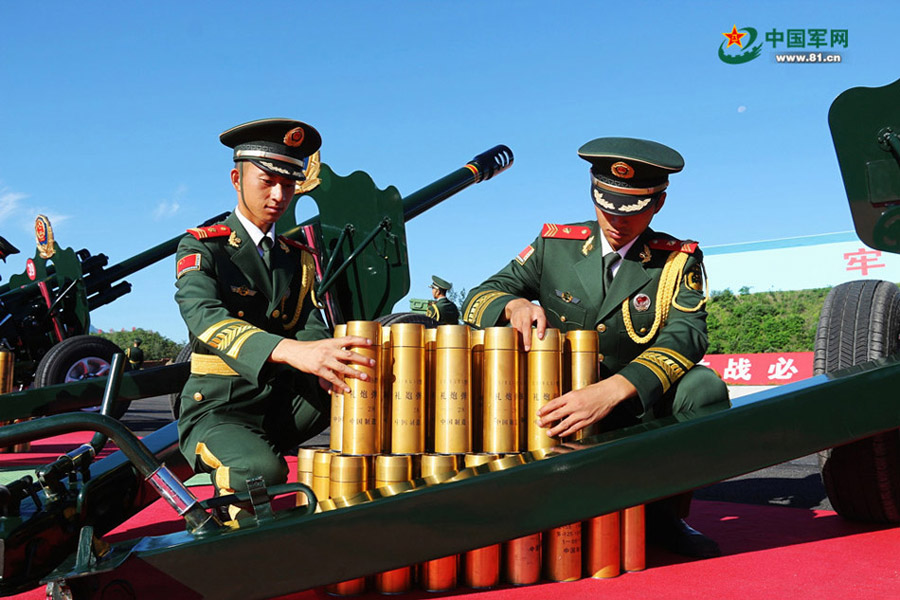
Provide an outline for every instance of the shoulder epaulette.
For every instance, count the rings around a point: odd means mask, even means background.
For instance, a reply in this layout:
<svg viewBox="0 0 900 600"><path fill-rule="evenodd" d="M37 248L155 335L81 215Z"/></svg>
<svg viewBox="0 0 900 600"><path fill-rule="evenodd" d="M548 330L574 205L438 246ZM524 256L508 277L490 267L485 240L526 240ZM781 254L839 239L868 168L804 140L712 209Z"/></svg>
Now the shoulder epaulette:
<svg viewBox="0 0 900 600"><path fill-rule="evenodd" d="M205 227L194 228L190 228L185 231L190 234L198 240L227 236L231 234L231 228L225 225L213 225Z"/></svg>
<svg viewBox="0 0 900 600"><path fill-rule="evenodd" d="M563 225L544 223L541 235L542 238L564 239L577 240L586 240L591 234L591 229L583 225Z"/></svg>
<svg viewBox="0 0 900 600"><path fill-rule="evenodd" d="M698 242L690 240L680 240L673 238L656 238L649 241L648 245L651 249L660 250L678 251L690 254L694 253L699 246Z"/></svg>
<svg viewBox="0 0 900 600"><path fill-rule="evenodd" d="M281 242L298 249L303 250L314 255L318 253L311 247L290 238L286 237L282 235L279 235L278 238Z"/></svg>

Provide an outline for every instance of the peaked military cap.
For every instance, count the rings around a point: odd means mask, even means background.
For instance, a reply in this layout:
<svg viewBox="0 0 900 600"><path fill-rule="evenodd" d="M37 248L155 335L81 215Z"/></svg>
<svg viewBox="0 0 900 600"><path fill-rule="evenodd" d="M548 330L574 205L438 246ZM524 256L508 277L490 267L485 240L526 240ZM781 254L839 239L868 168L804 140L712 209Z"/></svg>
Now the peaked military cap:
<svg viewBox="0 0 900 600"><path fill-rule="evenodd" d="M429 287L436 287L445 290L450 290L453 284L439 277L432 275L432 285Z"/></svg>
<svg viewBox="0 0 900 600"><path fill-rule="evenodd" d="M231 128L220 135L220 141L226 146L234 149L234 162L249 161L267 172L301 181L305 179L304 171L308 163L308 157L315 153L321 146L321 137L317 130L308 124L294 120L279 118L271 118L248 122Z"/></svg>
<svg viewBox="0 0 900 600"><path fill-rule="evenodd" d="M579 156L591 163L592 198L595 204L605 212L617 215L629 215L638 214L653 207L667 186L669 174L681 171L684 165L683 157L673 149L653 141L631 138L607 137L592 140L581 146L578 151Z"/></svg>

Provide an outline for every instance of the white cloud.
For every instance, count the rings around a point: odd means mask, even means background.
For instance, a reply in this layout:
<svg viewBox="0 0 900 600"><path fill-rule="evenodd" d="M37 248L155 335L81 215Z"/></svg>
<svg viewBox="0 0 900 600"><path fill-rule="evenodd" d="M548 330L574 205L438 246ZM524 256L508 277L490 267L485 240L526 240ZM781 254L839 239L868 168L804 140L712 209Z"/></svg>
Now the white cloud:
<svg viewBox="0 0 900 600"><path fill-rule="evenodd" d="M27 197L25 194L12 192L5 189L0 189L0 220L6 221L14 216L19 210L19 201Z"/></svg>
<svg viewBox="0 0 900 600"><path fill-rule="evenodd" d="M737 112L740 113L744 113L747 109L747 107L743 105L742 105L737 108Z"/></svg>
<svg viewBox="0 0 900 600"><path fill-rule="evenodd" d="M157 221L172 217L179 212L181 206L179 200L187 193L187 187L181 184L174 192L171 199L165 199L161 200L153 212L153 218Z"/></svg>

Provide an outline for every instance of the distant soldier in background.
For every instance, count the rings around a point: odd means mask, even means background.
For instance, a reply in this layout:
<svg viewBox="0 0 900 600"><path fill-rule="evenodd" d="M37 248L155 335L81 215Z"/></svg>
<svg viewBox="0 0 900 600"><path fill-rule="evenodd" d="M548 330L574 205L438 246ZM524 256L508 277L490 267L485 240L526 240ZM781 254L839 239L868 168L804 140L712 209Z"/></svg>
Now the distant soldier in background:
<svg viewBox="0 0 900 600"><path fill-rule="evenodd" d="M434 300L430 302L427 311L427 315L442 324L458 324L459 318L459 311L456 305L446 297L447 293L452 287L452 283L433 275L431 287Z"/></svg>
<svg viewBox="0 0 900 600"><path fill-rule="evenodd" d="M141 369L144 361L144 355L143 351L140 347L142 340L136 338L133 342L133 346L127 349L125 353L127 358L128 358L130 370L137 370Z"/></svg>

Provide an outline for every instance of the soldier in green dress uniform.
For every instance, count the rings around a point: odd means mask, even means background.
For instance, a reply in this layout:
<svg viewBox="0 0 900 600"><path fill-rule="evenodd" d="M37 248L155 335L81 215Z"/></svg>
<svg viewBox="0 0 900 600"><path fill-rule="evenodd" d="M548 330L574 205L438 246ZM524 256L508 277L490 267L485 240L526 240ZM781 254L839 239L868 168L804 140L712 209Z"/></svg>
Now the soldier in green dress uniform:
<svg viewBox="0 0 900 600"><path fill-rule="evenodd" d="M459 311L456 305L446 297L447 293L452 287L452 283L433 275L431 287L434 300L430 302L426 314L437 321L441 324L458 324L459 320Z"/></svg>
<svg viewBox="0 0 900 600"><path fill-rule="evenodd" d="M129 370L141 370L144 360L144 356L143 351L140 347L142 340L140 339L134 339L132 347L128 348L125 353L129 363Z"/></svg>
<svg viewBox="0 0 900 600"><path fill-rule="evenodd" d="M341 377L366 378L347 363L369 364L373 362L347 348L371 344L369 340L357 337L332 338L313 301L314 261L310 249L294 241L274 234L274 225L293 198L296 182L303 180L307 160L322 144L317 130L302 122L284 119L267 119L239 125L221 134L220 141L235 151L231 180L237 195L237 208L220 224L190 230L177 247L176 299L191 336L191 375L182 392L179 426L180 449L195 470L209 472L219 494L247 489L247 479L261 475L268 486L286 482L288 469L282 454L324 429L329 422L330 403L325 389L335 385L349 392ZM232 518L239 514L239 507L231 507Z"/></svg>
<svg viewBox="0 0 900 600"><path fill-rule="evenodd" d="M479 328L507 324L521 332L527 350L533 325L541 338L547 326L563 330L595 329L599 335L600 382L552 400L540 410L541 425L552 436L567 436L596 422L605 430L675 413L686 417L730 407L727 388L715 372L698 364L708 347L702 255L696 242L680 240L648 228L652 218L664 205L669 174L682 170L684 160L677 151L652 141L625 138L600 138L582 145L578 155L591 163L591 192L597 219L567 225L545 224L540 235L507 266L469 293L463 307L463 321ZM674 500L663 506L655 528L670 549L692 556L717 556L718 546L682 521L685 512Z"/></svg>

